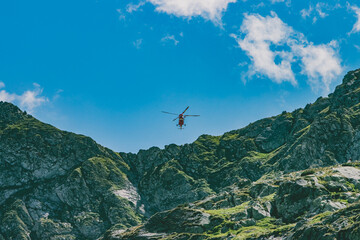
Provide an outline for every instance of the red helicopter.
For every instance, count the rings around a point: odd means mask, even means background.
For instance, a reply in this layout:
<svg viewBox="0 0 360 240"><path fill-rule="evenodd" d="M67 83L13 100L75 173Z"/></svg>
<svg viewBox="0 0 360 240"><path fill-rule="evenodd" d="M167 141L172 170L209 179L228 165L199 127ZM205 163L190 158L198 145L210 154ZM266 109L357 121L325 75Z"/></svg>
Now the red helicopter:
<svg viewBox="0 0 360 240"><path fill-rule="evenodd" d="M179 119L177 126L181 127L179 128L182 129L183 129L183 125L186 126L184 123L185 116L186 117L190 116L194 117L197 117L201 115L184 115L184 113L189 109L189 105L181 114L177 114L164 111L161 111L164 113L173 115L177 115L179 116L172 121L174 121L178 119Z"/></svg>

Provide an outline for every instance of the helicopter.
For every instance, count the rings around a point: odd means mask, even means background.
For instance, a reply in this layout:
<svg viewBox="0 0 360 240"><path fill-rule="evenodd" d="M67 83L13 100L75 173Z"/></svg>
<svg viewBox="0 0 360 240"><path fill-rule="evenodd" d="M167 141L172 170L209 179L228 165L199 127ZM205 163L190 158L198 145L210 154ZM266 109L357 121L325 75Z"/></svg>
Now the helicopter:
<svg viewBox="0 0 360 240"><path fill-rule="evenodd" d="M161 111L164 113L173 115L177 115L179 117L177 117L172 121L174 121L178 119L178 124L175 126L179 126L179 129L183 129L184 128L182 127L187 125L185 124L184 123L185 118L190 116L193 117L197 117L201 115L184 115L184 113L189 109L189 105L181 114L172 113L164 111Z"/></svg>

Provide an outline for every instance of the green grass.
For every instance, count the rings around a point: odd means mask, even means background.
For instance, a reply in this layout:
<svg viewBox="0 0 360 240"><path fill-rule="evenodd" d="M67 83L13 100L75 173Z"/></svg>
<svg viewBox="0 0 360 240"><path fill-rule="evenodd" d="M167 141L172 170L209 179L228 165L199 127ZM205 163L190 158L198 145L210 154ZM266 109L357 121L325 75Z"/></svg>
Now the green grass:
<svg viewBox="0 0 360 240"><path fill-rule="evenodd" d="M259 199L262 203L269 202L269 201L273 201L276 195L276 191L275 193L268 195Z"/></svg>
<svg viewBox="0 0 360 240"><path fill-rule="evenodd" d="M328 112L330 108L329 106L327 107L320 112L320 114L324 114L328 113Z"/></svg>
<svg viewBox="0 0 360 240"><path fill-rule="evenodd" d="M88 186L101 192L104 192L110 189L120 189L124 187L127 178L125 174L119 169L117 164L109 158L101 157L93 157L84 162L81 167L74 170L73 174L78 174L78 176L84 178Z"/></svg>
<svg viewBox="0 0 360 240"><path fill-rule="evenodd" d="M231 208L227 208L212 210L205 210L205 212L210 214L213 215L230 215L245 211L246 208L248 207L249 201L242 204Z"/></svg>
<svg viewBox="0 0 360 240"><path fill-rule="evenodd" d="M203 147L207 147L209 146L214 147L218 145L219 145L221 136L202 135L201 135L194 143L196 146Z"/></svg>
<svg viewBox="0 0 360 240"><path fill-rule="evenodd" d="M222 136L221 140L224 141L234 140L238 138L239 136L239 134L237 133L232 134L228 133L226 133Z"/></svg>
<svg viewBox="0 0 360 240"><path fill-rule="evenodd" d="M334 212L327 211L322 213L321 213L311 218L311 220L309 222L310 225L315 224L320 222L326 217L332 214Z"/></svg>
<svg viewBox="0 0 360 240"><path fill-rule="evenodd" d="M309 125L304 128L300 130L293 135L297 136L300 135L299 138L306 133L307 133L310 128L311 125Z"/></svg>
<svg viewBox="0 0 360 240"><path fill-rule="evenodd" d="M301 176L305 176L314 174L314 172L315 174L317 170L315 169L307 169L301 173Z"/></svg>
<svg viewBox="0 0 360 240"><path fill-rule="evenodd" d="M289 230L295 226L295 224L281 225L280 226L275 224L276 219L274 218L266 218L259 220L254 226L244 227L240 229L236 232L236 236L235 239L240 240L244 240L250 238L256 238L262 236L278 235Z"/></svg>

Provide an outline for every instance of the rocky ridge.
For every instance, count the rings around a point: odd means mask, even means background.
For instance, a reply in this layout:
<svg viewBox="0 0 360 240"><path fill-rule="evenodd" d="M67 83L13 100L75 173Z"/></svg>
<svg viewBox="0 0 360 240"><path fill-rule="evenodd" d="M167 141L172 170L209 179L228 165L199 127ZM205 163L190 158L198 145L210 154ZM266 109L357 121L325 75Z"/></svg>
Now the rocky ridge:
<svg viewBox="0 0 360 240"><path fill-rule="evenodd" d="M41 122L9 103L0 103L0 239L232 239L308 239L310 235L314 239L359 239L358 222L360 184L359 163L347 164L348 159L360 159L360 80L360 69L348 73L332 94L300 109L257 121L244 128L226 133L221 136L202 135L194 143L178 146L173 144L161 149L154 147L148 150L142 150L137 154L114 152L97 144L90 138L59 130Z"/></svg>

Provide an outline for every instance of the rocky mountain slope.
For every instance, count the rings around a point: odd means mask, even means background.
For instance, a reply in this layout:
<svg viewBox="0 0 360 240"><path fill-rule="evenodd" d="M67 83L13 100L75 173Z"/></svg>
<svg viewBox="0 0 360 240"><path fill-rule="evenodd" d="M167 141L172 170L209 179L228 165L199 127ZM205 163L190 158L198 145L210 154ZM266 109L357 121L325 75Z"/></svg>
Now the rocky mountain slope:
<svg viewBox="0 0 360 240"><path fill-rule="evenodd" d="M242 129L229 132L221 136L202 135L194 143L181 146L171 145L167 146L162 150L155 147L137 154L130 154L120 153L124 160L135 173L131 179L138 187L144 201L147 212L151 214L177 206L182 202L191 202L222 191L244 180L256 181L265 174L274 171L287 173L316 167L329 166L346 162L349 158L360 159L360 70L348 73L345 77L342 85L338 86L333 94L326 98L321 97L313 104L309 104L303 109L298 109L291 113L284 112L277 116L260 120Z"/></svg>
<svg viewBox="0 0 360 240"><path fill-rule="evenodd" d="M142 225L124 231L114 228L105 235L105 239L234 239L342 239L355 240L360 238L360 163L351 163L343 165L308 170L281 175L267 174L255 182L248 182L241 186L218 195L214 195L193 203L181 205L173 209L157 213Z"/></svg>
<svg viewBox="0 0 360 240"><path fill-rule="evenodd" d="M107 229L115 224L121 224L124 228L141 223L143 216L136 205L136 201L139 197L134 187L127 177L130 170L128 166L118 154L97 144L90 138L59 130L54 127L40 122L11 104L0 102L0 220L0 239L96 239Z"/></svg>
<svg viewBox="0 0 360 240"><path fill-rule="evenodd" d="M260 120L244 128L226 133L221 136L202 135L194 143L178 146L173 144L161 149L155 147L135 153L116 153L97 144L88 137L62 131L41 122L8 103L0 103L0 239L233 239L360 239L359 221L360 217L360 166L357 162L345 163L350 159L360 159L360 69L348 73L333 93L291 113L284 112L277 116Z"/></svg>

